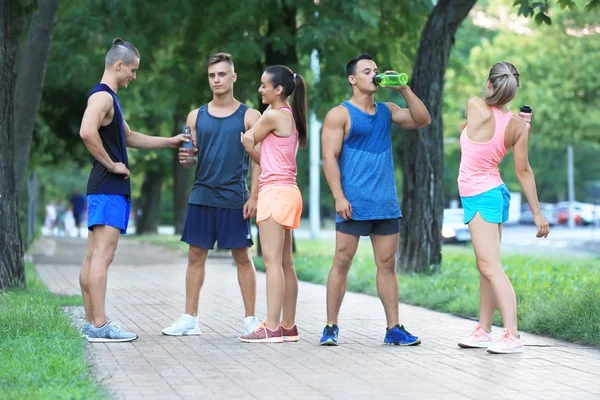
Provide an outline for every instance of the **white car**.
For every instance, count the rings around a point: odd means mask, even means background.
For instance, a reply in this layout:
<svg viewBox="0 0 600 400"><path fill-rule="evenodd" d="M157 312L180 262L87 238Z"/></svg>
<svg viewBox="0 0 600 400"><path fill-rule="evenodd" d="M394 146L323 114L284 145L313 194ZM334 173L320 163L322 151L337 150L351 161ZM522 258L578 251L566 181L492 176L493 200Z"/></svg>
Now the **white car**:
<svg viewBox="0 0 600 400"><path fill-rule="evenodd" d="M589 225L595 222L595 220L597 217L595 207L593 204L585 203L574 201L573 204L573 208L575 223L579 225ZM569 214L569 201L561 202L556 204L558 223L560 224L564 224L568 222Z"/></svg>
<svg viewBox="0 0 600 400"><path fill-rule="evenodd" d="M471 237L468 225L464 224L464 209L444 209L443 222L441 234L443 243L467 243L471 241Z"/></svg>

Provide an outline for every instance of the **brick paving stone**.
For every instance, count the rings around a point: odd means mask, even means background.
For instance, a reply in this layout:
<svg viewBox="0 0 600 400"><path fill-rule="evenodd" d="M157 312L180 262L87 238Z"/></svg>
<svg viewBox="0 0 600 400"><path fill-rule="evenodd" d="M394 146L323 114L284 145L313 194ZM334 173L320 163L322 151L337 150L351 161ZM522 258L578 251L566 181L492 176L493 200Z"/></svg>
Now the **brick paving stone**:
<svg viewBox="0 0 600 400"><path fill-rule="evenodd" d="M404 304L400 304L401 320L409 331L421 337L423 344L417 347L390 347L382 343L385 332L385 318L379 298L347 292L340 315L340 347L320 347L318 343L325 320L325 286L300 282L297 318L301 341L295 343L273 344L246 344L238 341L244 318L236 271L230 258L208 257L205 283L200 300L199 319L203 334L198 337L166 337L159 332L183 312L186 258L162 249L128 239L121 241L109 274L106 313L128 330L137 333L141 338L131 343L88 345L90 363L95 377L115 399L256 399L260 398L317 399L401 398L406 399L600 399L600 350L526 333L521 334L527 346L524 354L503 356L491 355L483 350L458 348L456 343L473 325L473 321ZM79 294L78 274L86 242L73 239L57 239L45 247L52 249L34 257L40 277L54 293ZM266 310L265 275L258 273L257 314L263 318ZM67 310L75 319L82 314L81 308ZM495 327L494 334L499 335L502 329Z"/></svg>

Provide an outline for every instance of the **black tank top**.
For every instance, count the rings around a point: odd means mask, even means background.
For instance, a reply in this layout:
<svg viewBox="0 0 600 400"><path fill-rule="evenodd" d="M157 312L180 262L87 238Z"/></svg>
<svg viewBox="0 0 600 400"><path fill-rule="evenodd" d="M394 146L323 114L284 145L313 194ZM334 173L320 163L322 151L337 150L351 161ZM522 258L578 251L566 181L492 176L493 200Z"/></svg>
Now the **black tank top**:
<svg viewBox="0 0 600 400"><path fill-rule="evenodd" d="M99 132L102 143L104 148L113 162L120 162L124 164L129 168L125 137L124 120L120 104L117 96L108 85L102 83L95 85L88 96L88 98L95 93L103 91L107 92L112 96L113 100L114 115L113 119L109 125L100 127ZM100 163L94 159L92 169L88 181L87 190L87 194L114 194L123 195L129 198L130 194L130 179L124 179L124 175L111 173Z"/></svg>

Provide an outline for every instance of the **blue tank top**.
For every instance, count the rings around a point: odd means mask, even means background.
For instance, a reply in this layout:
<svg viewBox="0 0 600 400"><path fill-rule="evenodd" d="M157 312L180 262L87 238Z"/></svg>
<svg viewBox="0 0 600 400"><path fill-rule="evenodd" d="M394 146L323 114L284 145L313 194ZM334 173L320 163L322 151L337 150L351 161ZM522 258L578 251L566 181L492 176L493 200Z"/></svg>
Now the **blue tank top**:
<svg viewBox="0 0 600 400"><path fill-rule="evenodd" d="M347 101L341 104L348 110L350 117L350 128L347 136L343 143L338 159L341 176L341 185L345 196L352 206L352 220L374 220L400 218L401 214L396 187L392 151L391 128L391 113L386 103L375 103L376 109L375 114L368 114ZM345 221L336 214L336 222Z"/></svg>
<svg viewBox="0 0 600 400"><path fill-rule="evenodd" d="M98 92L104 91L109 93L113 99L114 116L110 124L99 128L100 137L104 148L113 162L120 162L124 164L129 168L125 137L124 120L121 107L117 96L108 85L101 83L95 86L89 93L88 98ZM92 169L89 176L87 188L87 194L116 194L130 197L130 179L124 179L124 175L111 173L100 163L94 159Z"/></svg>
<svg viewBox="0 0 600 400"><path fill-rule="evenodd" d="M191 204L230 209L242 209L244 203L248 198L248 190L246 179L249 168L249 157L240 141L240 132L245 132L244 118L248 105L240 104L239 108L232 114L226 117L216 117L209 114L207 104L199 107L196 123L198 158L195 174L195 179L188 202Z"/></svg>

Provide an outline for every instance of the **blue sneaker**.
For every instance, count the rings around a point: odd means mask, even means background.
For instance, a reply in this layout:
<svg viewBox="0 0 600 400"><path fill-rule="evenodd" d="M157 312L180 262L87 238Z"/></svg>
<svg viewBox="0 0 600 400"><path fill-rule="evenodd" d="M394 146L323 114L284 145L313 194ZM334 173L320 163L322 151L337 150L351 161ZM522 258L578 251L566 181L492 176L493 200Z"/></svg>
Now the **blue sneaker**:
<svg viewBox="0 0 600 400"><path fill-rule="evenodd" d="M320 341L320 345L333 346L337 346L337 344L339 329L336 324L327 324L323 330L323 335Z"/></svg>
<svg viewBox="0 0 600 400"><path fill-rule="evenodd" d="M417 345L421 344L421 340L417 337L412 335L407 331L405 329L403 325L398 324L391 329L386 329L386 334L384 340L384 344L406 346Z"/></svg>
<svg viewBox="0 0 600 400"><path fill-rule="evenodd" d="M138 338L137 335L129 332L123 331L120 327L118 323L111 321L102 326L96 329L92 324L88 329L86 338L90 342L129 342L134 340Z"/></svg>

